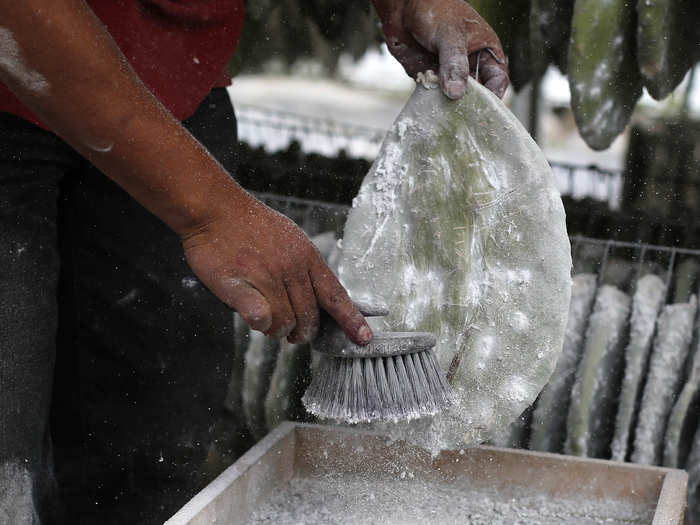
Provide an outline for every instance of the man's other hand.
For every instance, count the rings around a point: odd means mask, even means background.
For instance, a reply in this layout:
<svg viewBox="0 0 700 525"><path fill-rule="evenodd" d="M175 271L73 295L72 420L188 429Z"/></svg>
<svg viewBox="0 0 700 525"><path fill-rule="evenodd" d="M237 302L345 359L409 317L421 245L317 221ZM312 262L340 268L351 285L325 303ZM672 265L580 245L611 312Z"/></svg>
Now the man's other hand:
<svg viewBox="0 0 700 525"><path fill-rule="evenodd" d="M361 345L370 341L372 333L363 316L353 304L345 290L306 235L289 219L248 196L242 204L238 201L227 213L183 236L183 243L188 263L204 284L231 308L235 309L252 328L272 337L285 338L294 343L305 343L314 338L318 330L320 307L327 311L344 329L349 338Z"/></svg>
<svg viewBox="0 0 700 525"><path fill-rule="evenodd" d="M381 20L388 48L410 76L415 78L419 72L429 70L438 71L442 90L449 98L456 99L465 94L468 75L475 76L478 69L478 80L498 96L502 97L509 83L507 66L504 53L496 33L474 9L463 0L373 0Z"/></svg>

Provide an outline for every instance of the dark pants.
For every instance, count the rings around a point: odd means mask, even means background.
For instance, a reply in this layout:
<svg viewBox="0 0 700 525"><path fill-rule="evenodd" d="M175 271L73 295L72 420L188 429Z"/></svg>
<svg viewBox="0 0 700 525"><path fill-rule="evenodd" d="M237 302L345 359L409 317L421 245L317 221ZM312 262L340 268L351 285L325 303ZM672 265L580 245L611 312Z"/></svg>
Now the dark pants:
<svg viewBox="0 0 700 525"><path fill-rule="evenodd" d="M185 262L178 236L54 135L10 115L0 113L0 523L162 523L209 481L220 467L205 464L217 442L233 351L232 314L198 282ZM226 90L216 88L184 124L232 174L236 167L236 122Z"/></svg>

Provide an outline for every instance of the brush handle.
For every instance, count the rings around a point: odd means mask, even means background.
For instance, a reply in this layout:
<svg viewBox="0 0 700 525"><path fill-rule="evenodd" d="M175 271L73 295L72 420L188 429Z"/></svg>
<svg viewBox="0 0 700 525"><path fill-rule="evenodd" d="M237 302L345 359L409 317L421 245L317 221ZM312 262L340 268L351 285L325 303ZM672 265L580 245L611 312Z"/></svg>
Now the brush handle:
<svg viewBox="0 0 700 525"><path fill-rule="evenodd" d="M408 354L431 349L436 343L436 337L429 333L417 332L375 332L372 341L366 345L357 345L348 338L340 326L329 315L322 315L319 334L311 344L313 350L338 357L379 357ZM355 300L354 304L365 317L380 317L388 315L389 311L385 305L375 302L365 302Z"/></svg>
<svg viewBox="0 0 700 525"><path fill-rule="evenodd" d="M312 344L313 350L338 357L355 358L384 357L396 355L402 355L430 350L436 343L436 338L433 334L424 332L375 332L372 341L364 346L358 345L349 340L342 330L322 333Z"/></svg>
<svg viewBox="0 0 700 525"><path fill-rule="evenodd" d="M388 307L385 304L376 302L369 302L358 300L353 301L355 305L362 314L366 317L382 317L388 315L389 313Z"/></svg>

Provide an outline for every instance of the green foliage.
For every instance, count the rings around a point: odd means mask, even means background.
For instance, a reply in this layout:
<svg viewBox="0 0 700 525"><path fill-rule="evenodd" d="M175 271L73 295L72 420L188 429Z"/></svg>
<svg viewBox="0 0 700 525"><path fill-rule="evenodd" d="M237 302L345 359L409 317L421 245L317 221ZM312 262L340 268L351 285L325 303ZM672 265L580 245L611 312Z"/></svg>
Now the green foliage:
<svg viewBox="0 0 700 525"><path fill-rule="evenodd" d="M382 39L377 17L368 2L357 3L334 0L247 0L243 32L234 61L239 61L239 71L258 71L270 61L275 60L285 66L291 66L297 59L312 58L320 61L328 72L333 72L341 55L346 53L358 59L368 48L378 46Z"/></svg>
<svg viewBox="0 0 700 525"><path fill-rule="evenodd" d="M508 58L512 85L518 91L533 78L539 78L551 63L569 75L572 92L572 106L583 138L595 149L605 149L627 125L641 91L642 80L653 96L663 98L680 82L686 71L700 59L700 31L696 16L700 9L698 0L498 0L473 0L469 3L489 22L498 34ZM358 3L334 0L246 0L246 18L239 48L230 66L231 73L258 71L272 61L287 68L299 59L313 59L321 63L327 72L333 73L342 53L358 58L369 48L377 46L383 39L378 19L369 1Z"/></svg>
<svg viewBox="0 0 700 525"><path fill-rule="evenodd" d="M574 0L531 0L530 13L530 54L532 58L533 74L540 77L545 71L550 63L554 63L564 74L567 70L568 43L571 31L571 21L573 14Z"/></svg>
<svg viewBox="0 0 700 525"><path fill-rule="evenodd" d="M690 67L700 59L700 3L696 0L638 0L636 8L638 20L637 29L637 60L646 88L653 97L660 100L669 95L681 81Z"/></svg>
<svg viewBox="0 0 700 525"><path fill-rule="evenodd" d="M628 123L637 101L642 93L642 80L636 62L635 37L636 20L634 6L627 0L576 0L572 25L568 59L572 109L581 135L590 147L597 150L606 149L624 129Z"/></svg>

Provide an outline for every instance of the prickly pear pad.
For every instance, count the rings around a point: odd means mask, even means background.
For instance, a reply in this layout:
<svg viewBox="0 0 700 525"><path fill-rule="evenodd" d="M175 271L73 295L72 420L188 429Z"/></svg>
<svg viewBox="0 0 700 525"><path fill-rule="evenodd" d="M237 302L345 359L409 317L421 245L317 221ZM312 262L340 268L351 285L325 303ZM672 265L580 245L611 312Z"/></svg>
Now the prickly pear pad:
<svg viewBox="0 0 700 525"><path fill-rule="evenodd" d="M346 226L339 275L355 300L383 300L391 312L384 320L373 320L375 329L433 332L437 337L436 355L460 398L453 408L439 416L406 424L389 425L385 430L436 450L484 441L511 422L530 405L550 377L562 347L571 289L571 260L563 207L548 163L534 141L500 100L478 84L470 82L465 97L451 102L438 91L418 86L386 137L379 154L354 201Z"/></svg>
<svg viewBox="0 0 700 525"><path fill-rule="evenodd" d="M642 81L635 58L635 3L627 0L575 0L568 59L568 71L572 109L581 136L592 149L605 150L623 130L628 123L637 101L642 93Z"/></svg>
<svg viewBox="0 0 700 525"><path fill-rule="evenodd" d="M637 60L644 84L652 97L660 101L670 94L683 79L686 73L700 58L700 30L697 23L700 18L700 4L695 0L638 0L636 4L637 16Z"/></svg>

